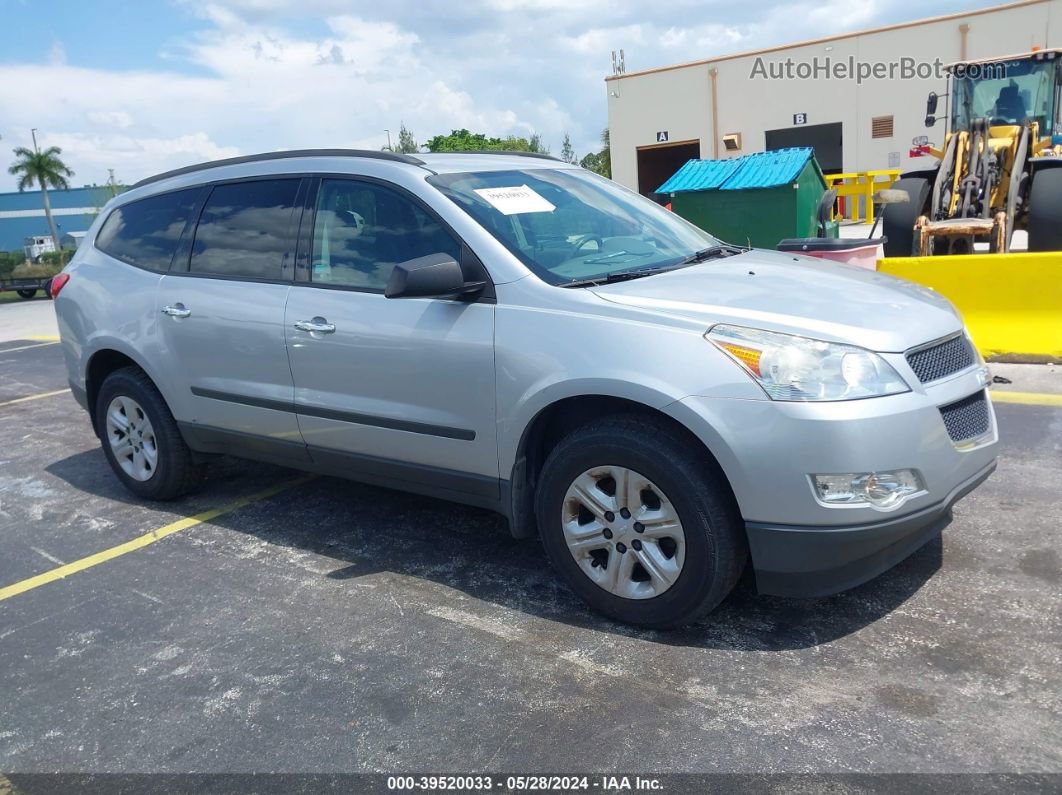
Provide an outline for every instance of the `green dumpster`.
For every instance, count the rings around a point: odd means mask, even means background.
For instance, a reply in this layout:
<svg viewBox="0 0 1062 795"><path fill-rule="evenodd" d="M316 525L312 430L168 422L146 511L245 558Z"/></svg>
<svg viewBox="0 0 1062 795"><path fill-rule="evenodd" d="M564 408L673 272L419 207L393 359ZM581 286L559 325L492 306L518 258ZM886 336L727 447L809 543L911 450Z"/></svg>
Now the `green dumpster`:
<svg viewBox="0 0 1062 795"><path fill-rule="evenodd" d="M782 239L820 236L816 209L827 187L811 147L774 150L725 160L691 159L658 189L657 193L670 194L672 211L724 241L735 244L773 249ZM837 224L832 221L827 228L827 237L838 237Z"/></svg>

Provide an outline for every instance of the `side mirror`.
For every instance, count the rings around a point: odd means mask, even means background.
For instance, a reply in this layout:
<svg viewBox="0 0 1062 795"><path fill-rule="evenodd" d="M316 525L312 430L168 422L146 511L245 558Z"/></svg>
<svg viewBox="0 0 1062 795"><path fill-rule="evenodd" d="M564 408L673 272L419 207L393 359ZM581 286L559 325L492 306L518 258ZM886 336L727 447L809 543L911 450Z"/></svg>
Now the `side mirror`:
<svg viewBox="0 0 1062 795"><path fill-rule="evenodd" d="M394 266L384 293L386 298L413 298L418 297L453 298L480 292L485 286L485 282L466 282L460 265L449 254L437 253L409 260Z"/></svg>
<svg viewBox="0 0 1062 795"><path fill-rule="evenodd" d="M930 92L927 99L927 103L926 116L934 116L937 110L939 97L935 92Z"/></svg>
<svg viewBox="0 0 1062 795"><path fill-rule="evenodd" d="M832 188L825 191L821 198L817 208L816 217L819 227L819 236L825 238L828 225L838 193L838 189Z"/></svg>
<svg viewBox="0 0 1062 795"><path fill-rule="evenodd" d="M939 96L934 92L930 92L927 99L926 109L925 126L929 128L934 126L937 120L935 115L938 107Z"/></svg>

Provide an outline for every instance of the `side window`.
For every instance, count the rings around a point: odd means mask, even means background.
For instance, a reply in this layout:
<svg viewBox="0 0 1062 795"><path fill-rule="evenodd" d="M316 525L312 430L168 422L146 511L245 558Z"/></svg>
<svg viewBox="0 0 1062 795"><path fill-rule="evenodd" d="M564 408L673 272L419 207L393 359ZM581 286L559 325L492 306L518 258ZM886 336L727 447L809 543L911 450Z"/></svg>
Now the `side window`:
<svg viewBox="0 0 1062 795"><path fill-rule="evenodd" d="M283 257L289 248L289 229L295 197L299 183L298 179L260 180L214 186L205 204L197 226L191 254L190 272L223 276L278 280L282 278Z"/></svg>
<svg viewBox="0 0 1062 795"><path fill-rule="evenodd" d="M169 268L182 232L192 213L200 189L196 188L154 196L129 203L113 210L105 221L96 238L95 246L107 254L134 266L154 271L165 271Z"/></svg>
<svg viewBox="0 0 1062 795"><path fill-rule="evenodd" d="M422 208L397 191L372 183L343 179L323 179L319 192L314 226L311 267L311 282L336 285L383 292L395 264L430 254L445 253L460 261L461 244Z"/></svg>

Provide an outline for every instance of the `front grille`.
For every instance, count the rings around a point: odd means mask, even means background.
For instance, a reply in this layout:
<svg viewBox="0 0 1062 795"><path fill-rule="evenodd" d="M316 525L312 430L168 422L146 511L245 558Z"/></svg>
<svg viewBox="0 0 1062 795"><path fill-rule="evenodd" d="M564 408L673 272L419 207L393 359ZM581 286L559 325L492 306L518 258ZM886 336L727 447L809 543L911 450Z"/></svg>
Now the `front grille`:
<svg viewBox="0 0 1062 795"><path fill-rule="evenodd" d="M989 416L988 405L985 393L982 391L940 408L942 417L950 437L956 443L972 440L982 436L989 431Z"/></svg>
<svg viewBox="0 0 1062 795"><path fill-rule="evenodd" d="M973 365L975 361L972 348L965 336L961 334L936 345L910 352L905 357L921 383L926 383L938 380Z"/></svg>

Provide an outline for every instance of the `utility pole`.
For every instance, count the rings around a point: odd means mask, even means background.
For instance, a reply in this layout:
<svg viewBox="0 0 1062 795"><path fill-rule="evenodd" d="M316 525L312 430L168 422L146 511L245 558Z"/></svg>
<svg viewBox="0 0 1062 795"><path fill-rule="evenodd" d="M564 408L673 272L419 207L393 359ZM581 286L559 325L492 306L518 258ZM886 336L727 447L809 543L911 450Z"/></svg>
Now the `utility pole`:
<svg viewBox="0 0 1062 795"><path fill-rule="evenodd" d="M37 128L31 128L31 134L32 138L35 152L39 152L38 144L37 143L36 134Z"/></svg>
<svg viewBox="0 0 1062 795"><path fill-rule="evenodd" d="M389 129L384 129L387 136L387 151L393 151L391 142L390 133Z"/></svg>

